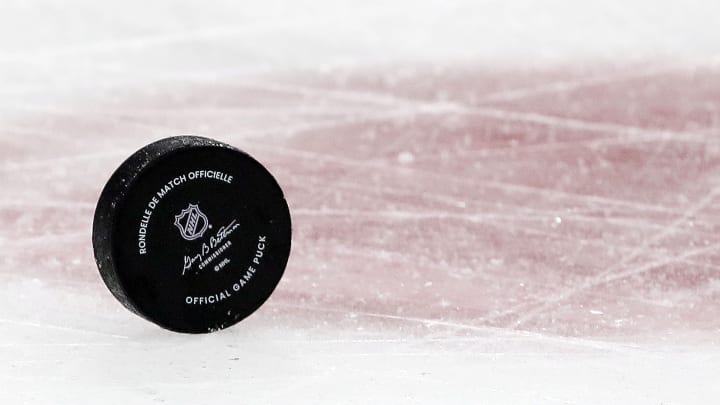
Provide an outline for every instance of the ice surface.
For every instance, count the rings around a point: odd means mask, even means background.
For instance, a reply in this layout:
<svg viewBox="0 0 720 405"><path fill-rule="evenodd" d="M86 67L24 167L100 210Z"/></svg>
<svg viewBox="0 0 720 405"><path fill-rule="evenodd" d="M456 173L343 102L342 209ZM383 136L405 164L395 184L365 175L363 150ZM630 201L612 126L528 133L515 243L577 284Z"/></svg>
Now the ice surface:
<svg viewBox="0 0 720 405"><path fill-rule="evenodd" d="M720 210L720 33L716 22L720 6L712 2L570 1L328 2L240 4L233 2L46 2L4 1L0 17L0 402L9 404L264 403L712 404L720 402ZM285 189L294 219L294 247L285 277L270 301L257 313L234 328L207 336L177 336L135 317L114 300L100 280L92 257L90 233L94 204L105 181L125 156L159 137L190 133L210 136L241 147L266 164Z"/></svg>

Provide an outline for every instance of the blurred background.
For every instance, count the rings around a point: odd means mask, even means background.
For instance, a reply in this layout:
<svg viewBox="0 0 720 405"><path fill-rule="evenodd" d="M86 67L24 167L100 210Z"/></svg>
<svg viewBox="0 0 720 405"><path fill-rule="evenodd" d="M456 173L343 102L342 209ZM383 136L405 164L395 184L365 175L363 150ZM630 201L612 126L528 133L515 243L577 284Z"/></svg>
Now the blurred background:
<svg viewBox="0 0 720 405"><path fill-rule="evenodd" d="M272 403L707 404L720 401L720 240L720 54L719 3L708 1L362 1L27 1L1 0L0 13L0 402L17 404L175 403ZM252 154L274 173L287 195L294 223L293 249L285 277L271 299L256 314L231 329L204 336L183 336L164 331L126 311L104 287L93 260L90 234L94 205L108 177L127 156L151 141L178 134L199 134L230 143Z"/></svg>

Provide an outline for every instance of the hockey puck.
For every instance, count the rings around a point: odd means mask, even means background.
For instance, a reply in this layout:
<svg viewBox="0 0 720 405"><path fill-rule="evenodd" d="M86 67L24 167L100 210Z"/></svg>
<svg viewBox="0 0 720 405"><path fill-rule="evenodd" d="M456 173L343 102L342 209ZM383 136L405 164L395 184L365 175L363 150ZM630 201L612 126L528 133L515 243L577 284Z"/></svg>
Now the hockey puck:
<svg viewBox="0 0 720 405"><path fill-rule="evenodd" d="M164 139L144 147L127 159L111 177L101 194L94 217L93 240L95 258L102 278L113 295L129 310L166 329L186 333L208 333L231 326L253 313L268 299L282 277L289 255L291 243L291 221L288 206L280 187L271 174L251 156L231 146L206 138L191 136L182 136Z"/></svg>

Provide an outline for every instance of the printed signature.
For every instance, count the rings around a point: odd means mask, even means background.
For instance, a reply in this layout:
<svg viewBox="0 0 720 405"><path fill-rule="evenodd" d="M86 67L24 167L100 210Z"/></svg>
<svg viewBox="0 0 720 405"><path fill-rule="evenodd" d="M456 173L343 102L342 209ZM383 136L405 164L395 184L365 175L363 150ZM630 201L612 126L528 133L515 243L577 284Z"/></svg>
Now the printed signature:
<svg viewBox="0 0 720 405"><path fill-rule="evenodd" d="M204 242L199 253L193 256L185 256L182 274L183 276L197 264L198 270L202 270L212 261L231 245L230 241L226 241L229 236L240 226L237 222L237 220L234 220L225 226L220 228L216 235L212 236L208 242Z"/></svg>

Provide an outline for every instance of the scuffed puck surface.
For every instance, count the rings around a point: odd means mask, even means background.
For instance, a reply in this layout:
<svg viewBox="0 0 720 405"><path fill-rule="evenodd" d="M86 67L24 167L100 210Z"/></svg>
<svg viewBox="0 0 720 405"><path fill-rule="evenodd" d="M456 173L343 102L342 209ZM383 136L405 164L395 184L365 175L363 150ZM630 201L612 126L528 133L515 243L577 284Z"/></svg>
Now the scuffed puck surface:
<svg viewBox="0 0 720 405"><path fill-rule="evenodd" d="M136 152L117 169L102 192L96 209L93 230L93 242L97 264L105 283L118 300L131 311L163 327L177 332L202 333L215 331L231 326L251 314L268 298L282 277L289 254L291 241L291 227L289 211L281 189L270 173L252 157L230 146L205 138L193 136L178 136L157 141Z"/></svg>

